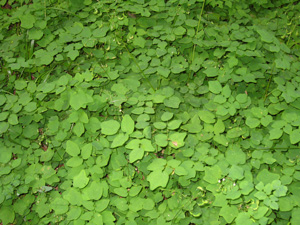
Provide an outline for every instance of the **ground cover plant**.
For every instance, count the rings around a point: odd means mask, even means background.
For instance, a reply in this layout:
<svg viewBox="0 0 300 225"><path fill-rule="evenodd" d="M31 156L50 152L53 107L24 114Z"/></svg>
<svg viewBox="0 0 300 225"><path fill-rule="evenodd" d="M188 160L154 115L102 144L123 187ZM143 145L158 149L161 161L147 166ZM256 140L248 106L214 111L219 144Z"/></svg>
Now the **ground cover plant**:
<svg viewBox="0 0 300 225"><path fill-rule="evenodd" d="M0 0L0 60L0 221L4 224L124 224L128 225L139 224L221 224L253 225L260 224L300 224L300 127L300 66L299 35L300 3L295 0L260 1L256 0L173 0L85 1L73 0Z"/></svg>

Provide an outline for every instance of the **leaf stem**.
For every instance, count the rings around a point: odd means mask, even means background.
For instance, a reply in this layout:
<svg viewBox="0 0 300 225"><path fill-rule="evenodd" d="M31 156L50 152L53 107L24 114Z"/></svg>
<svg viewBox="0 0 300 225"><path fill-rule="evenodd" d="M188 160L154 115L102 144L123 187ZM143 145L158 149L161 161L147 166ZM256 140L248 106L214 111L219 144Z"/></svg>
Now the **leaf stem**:
<svg viewBox="0 0 300 225"><path fill-rule="evenodd" d="M14 94L5 90L1 89L0 88L0 92L3 92L11 95L15 95Z"/></svg>
<svg viewBox="0 0 300 225"><path fill-rule="evenodd" d="M300 149L300 147L276 147L272 148L252 148L247 150L254 150L252 151L257 150L283 150L287 149L285 150L292 149Z"/></svg>
<svg viewBox="0 0 300 225"><path fill-rule="evenodd" d="M80 18L78 15L70 11L63 9L55 7L46 7L46 9L50 9L62 11L70 14L79 18Z"/></svg>
<svg viewBox="0 0 300 225"><path fill-rule="evenodd" d="M202 17L206 0L204 0L202 6L199 19L198 22L197 28L195 36L196 37L199 31ZM195 55L196 44L194 44L193 47L191 59L191 64L193 63ZM190 76L188 77L188 81L190 80L193 74L192 70L190 73Z"/></svg>
<svg viewBox="0 0 300 225"><path fill-rule="evenodd" d="M126 50L130 56L133 60L136 65L140 71L143 78L148 82L150 86L153 90L154 92L155 90L155 89L149 80L146 76L143 71L140 67L135 58L131 53L124 42L123 41L124 40L120 39L121 41L120 41L124 46ZM115 36L117 40L117 36L115 34Z"/></svg>
<svg viewBox="0 0 300 225"><path fill-rule="evenodd" d="M265 89L264 102L265 102L267 98L271 82L273 78L274 73L273 75L273 73L275 68L275 62L274 60L271 71L271 75L268 82L266 90Z"/></svg>

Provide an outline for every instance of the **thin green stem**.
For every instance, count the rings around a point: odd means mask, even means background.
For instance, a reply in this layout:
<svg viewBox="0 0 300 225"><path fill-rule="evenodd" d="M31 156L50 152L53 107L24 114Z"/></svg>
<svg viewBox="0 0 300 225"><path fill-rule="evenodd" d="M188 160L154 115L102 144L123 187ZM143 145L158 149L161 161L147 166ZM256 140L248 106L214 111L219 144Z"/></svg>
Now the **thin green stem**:
<svg viewBox="0 0 300 225"><path fill-rule="evenodd" d="M0 92L3 92L8 94L13 95L13 94L5 90L1 89Z"/></svg>
<svg viewBox="0 0 300 225"><path fill-rule="evenodd" d="M135 58L131 53L124 42L123 41L121 38L120 41L123 45L126 50L131 58L132 58L134 62L140 71L143 78L148 82L150 86L153 90L154 92L155 90L155 89L149 80L146 76L143 71L140 67ZM115 38L117 39L117 37L115 34Z"/></svg>
<svg viewBox="0 0 300 225"><path fill-rule="evenodd" d="M271 82L273 78L274 73L273 75L273 73L275 68L275 62L274 60L271 71L271 76L268 82L266 90L265 89L264 102L265 102L267 98Z"/></svg>
<svg viewBox="0 0 300 225"><path fill-rule="evenodd" d="M62 11L70 14L79 18L80 18L78 15L70 11L63 9L55 7L46 7L46 9L50 9Z"/></svg>
<svg viewBox="0 0 300 225"><path fill-rule="evenodd" d="M49 75L54 69L57 65L54 65L50 68L51 69L45 72L39 76L37 78L35 81L36 84L37 82L40 78L46 76L44 75ZM44 79L44 83L48 77L48 76Z"/></svg>
<svg viewBox="0 0 300 225"><path fill-rule="evenodd" d="M198 22L197 28L195 36L196 37L199 31L202 17L203 13L206 0L204 0L202 6L199 19ZM194 44L193 47L191 59L191 64L193 63L195 55L196 44ZM191 79L191 78L193 74L192 70L190 73L190 77L189 75L188 80Z"/></svg>
<svg viewBox="0 0 300 225"><path fill-rule="evenodd" d="M188 207L189 206L193 203L195 199L199 197L199 196L202 192L201 191L203 190L199 189L201 190L193 197L192 195L191 201L188 202L182 205L175 215L171 222L175 221L179 215L181 211L184 207Z"/></svg>
<svg viewBox="0 0 300 225"><path fill-rule="evenodd" d="M276 147L272 148L254 148L248 149L252 151L257 150L279 150L294 149L300 149L300 147Z"/></svg>
<svg viewBox="0 0 300 225"><path fill-rule="evenodd" d="M44 7L45 9L44 14L46 20L47 17L47 11L46 0L44 0Z"/></svg>
<svg viewBox="0 0 300 225"><path fill-rule="evenodd" d="M298 25L299 24L295 24L288 38L286 45L288 46L289 43L292 35L295 30L295 29Z"/></svg>
<svg viewBox="0 0 300 225"><path fill-rule="evenodd" d="M101 68L108 77L111 81L112 80L110 76L106 70L105 70L103 65L101 64L100 63Z"/></svg>
<svg viewBox="0 0 300 225"><path fill-rule="evenodd" d="M28 43L27 34L26 36L26 52L28 55L27 54L26 59L27 61L31 59L33 55L35 41L33 40L32 39L30 43L30 47L28 50L28 45L27 41ZM20 74L20 78L22 77L25 70L25 67L23 67L21 72Z"/></svg>
<svg viewBox="0 0 300 225"><path fill-rule="evenodd" d="M273 62L271 73L271 76L268 82L264 97L264 102L265 102L269 94L268 92L269 92L270 85L274 75L273 73L275 68L275 62ZM295 29L298 25L299 24L295 24L290 33L287 41L286 43L287 47L289 43L292 35L295 30ZM295 19L293 18L290 23L292 24L292 21Z"/></svg>

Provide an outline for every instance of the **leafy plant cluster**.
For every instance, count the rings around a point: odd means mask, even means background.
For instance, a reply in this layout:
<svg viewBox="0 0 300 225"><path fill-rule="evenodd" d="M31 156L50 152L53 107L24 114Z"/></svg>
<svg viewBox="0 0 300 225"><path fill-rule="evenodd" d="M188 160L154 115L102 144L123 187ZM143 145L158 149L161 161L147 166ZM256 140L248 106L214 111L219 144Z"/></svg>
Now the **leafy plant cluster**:
<svg viewBox="0 0 300 225"><path fill-rule="evenodd" d="M1 58L0 87L0 221L4 224L181 224L235 224L239 225L300 223L300 148L299 33L300 5L298 1L214 0L132 0L128 1L56 0L2 0L0 14L0 54Z"/></svg>

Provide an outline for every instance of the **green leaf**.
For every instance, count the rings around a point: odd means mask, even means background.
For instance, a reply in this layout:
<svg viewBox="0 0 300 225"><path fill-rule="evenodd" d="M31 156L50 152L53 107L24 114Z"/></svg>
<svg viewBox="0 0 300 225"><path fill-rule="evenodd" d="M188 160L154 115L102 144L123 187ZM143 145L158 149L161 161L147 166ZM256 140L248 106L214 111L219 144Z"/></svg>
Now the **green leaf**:
<svg viewBox="0 0 300 225"><path fill-rule="evenodd" d="M63 193L63 198L67 200L71 205L82 205L83 202L82 195L78 189L76 188L71 187Z"/></svg>
<svg viewBox="0 0 300 225"><path fill-rule="evenodd" d="M71 107L75 110L77 110L81 108L85 108L87 103L90 101L87 98L87 97L86 93L82 90L78 90L78 91L72 94L71 93L70 99L70 103Z"/></svg>
<svg viewBox="0 0 300 225"><path fill-rule="evenodd" d="M278 128L273 128L275 129L270 130L270 138L269 136L270 140L279 139L283 134L283 130Z"/></svg>
<svg viewBox="0 0 300 225"><path fill-rule="evenodd" d="M222 172L221 168L217 165L210 167L206 167L205 170L205 174L203 178L205 181L211 184L217 184L219 180L221 177Z"/></svg>
<svg viewBox="0 0 300 225"><path fill-rule="evenodd" d="M182 126L180 127L185 130L186 130L190 133L200 133L198 132L202 131L203 127L201 124L201 122L198 115L194 115L191 119L189 123Z"/></svg>
<svg viewBox="0 0 300 225"><path fill-rule="evenodd" d="M40 161L43 162L47 162L51 160L53 158L54 152L51 148L48 147L47 151L45 151L41 154Z"/></svg>
<svg viewBox="0 0 300 225"><path fill-rule="evenodd" d="M39 134L38 129L38 124L36 123L31 123L30 125L26 126L23 130L23 136L30 139L34 139L37 138Z"/></svg>
<svg viewBox="0 0 300 225"><path fill-rule="evenodd" d="M282 57L278 59L275 59L275 62L276 68L284 69L285 70L289 70L290 68L290 59L285 56Z"/></svg>
<svg viewBox="0 0 300 225"><path fill-rule="evenodd" d="M67 55L67 57L69 57L73 62L79 55L79 51L75 49L74 51L73 49L69 51Z"/></svg>
<svg viewBox="0 0 300 225"><path fill-rule="evenodd" d="M121 130L129 135L133 133L134 129L134 122L132 118L131 119L130 115L127 114L125 115L124 116L121 123Z"/></svg>
<svg viewBox="0 0 300 225"><path fill-rule="evenodd" d="M295 144L299 142L300 140L300 129L296 129L292 131L290 135L290 140L291 144Z"/></svg>
<svg viewBox="0 0 300 225"><path fill-rule="evenodd" d="M81 170L80 173L73 178L73 186L76 187L80 188L81 189L85 187L88 183L89 182L89 178L87 177L86 172L85 170Z"/></svg>
<svg viewBox="0 0 300 225"><path fill-rule="evenodd" d="M75 35L80 33L82 31L83 27L82 23L78 22L76 22L72 25L73 26L69 28L69 31L70 33Z"/></svg>
<svg viewBox="0 0 300 225"><path fill-rule="evenodd" d="M12 125L17 125L19 123L18 118L19 117L15 114L10 114L8 118L8 123Z"/></svg>
<svg viewBox="0 0 300 225"><path fill-rule="evenodd" d="M84 133L85 129L83 123L79 122L77 122L73 128L72 131L77 135L75 136L79 137Z"/></svg>
<svg viewBox="0 0 300 225"><path fill-rule="evenodd" d="M225 130L225 126L222 120L219 119L214 125L214 133L217 134L223 133Z"/></svg>
<svg viewBox="0 0 300 225"><path fill-rule="evenodd" d="M185 22L186 25L192 27L196 27L198 23L198 21L196 20L190 19L186 19Z"/></svg>
<svg viewBox="0 0 300 225"><path fill-rule="evenodd" d="M232 56L233 57L229 57L229 59L227 61L229 65L229 68L233 68L234 66L238 65L238 59L236 57Z"/></svg>
<svg viewBox="0 0 300 225"><path fill-rule="evenodd" d="M167 184L169 179L169 175L164 171L156 170L152 172L147 176L147 181L151 182L150 183L150 190L154 190L158 187L166 187Z"/></svg>
<svg viewBox="0 0 300 225"><path fill-rule="evenodd" d="M260 120L256 118L252 117L247 117L246 121L246 125L248 126L252 129L258 127L260 124Z"/></svg>
<svg viewBox="0 0 300 225"><path fill-rule="evenodd" d="M29 102L26 106L25 104L24 110L27 112L32 112L36 110L37 109L37 105L36 102Z"/></svg>
<svg viewBox="0 0 300 225"><path fill-rule="evenodd" d="M182 121L180 120L173 120L169 122L168 125L168 129L171 130L175 130L179 128L182 123Z"/></svg>
<svg viewBox="0 0 300 225"><path fill-rule="evenodd" d="M152 163L151 163L147 166L147 170L153 171L157 170L161 170L159 171L163 170L166 164L166 160L161 158L157 158L153 160Z"/></svg>
<svg viewBox="0 0 300 225"><path fill-rule="evenodd" d="M164 105L171 108L178 108L181 102L181 101L177 96L173 96L169 98L164 100Z"/></svg>
<svg viewBox="0 0 300 225"><path fill-rule="evenodd" d="M264 184L272 183L272 181L277 180L281 177L280 176L279 174L269 172L267 169L264 169L260 171L257 175L257 180L262 182Z"/></svg>
<svg viewBox="0 0 300 225"><path fill-rule="evenodd" d="M139 36L137 37L135 37L133 41L133 44L140 47L140 48L144 48L145 46L146 40L143 38Z"/></svg>
<svg viewBox="0 0 300 225"><path fill-rule="evenodd" d="M172 134L169 136L169 145L174 148L178 148L183 147L185 143L184 140L187 134L188 133L181 133L177 132Z"/></svg>
<svg viewBox="0 0 300 225"><path fill-rule="evenodd" d="M241 193L244 195L248 195L252 190L253 192L254 186L252 182L247 180L244 180L239 183L239 187L241 188Z"/></svg>
<svg viewBox="0 0 300 225"><path fill-rule="evenodd" d="M140 148L136 148L132 150L129 154L129 162L132 163L138 160L143 158L144 154L144 149Z"/></svg>
<svg viewBox="0 0 300 225"><path fill-rule="evenodd" d="M141 142L141 146L144 151L150 152L154 152L155 150L153 146L152 147L152 143L151 141L146 139L142 139Z"/></svg>
<svg viewBox="0 0 300 225"><path fill-rule="evenodd" d="M111 145L111 148L114 148L122 146L127 141L129 137L127 133L125 134L123 133L119 133L114 139Z"/></svg>
<svg viewBox="0 0 300 225"><path fill-rule="evenodd" d="M253 216L254 218L258 220L259 219L263 218L265 215L269 210L269 208L265 206L260 206Z"/></svg>
<svg viewBox="0 0 300 225"><path fill-rule="evenodd" d="M6 120L9 115L9 112L3 112L1 113L0 114L0 121L2 121Z"/></svg>
<svg viewBox="0 0 300 225"><path fill-rule="evenodd" d="M275 39L276 41L276 37L270 32L264 29L260 29L260 28L256 30L259 34L261 36L261 40L268 43L272 43Z"/></svg>
<svg viewBox="0 0 300 225"><path fill-rule="evenodd" d="M102 199L98 201L96 201L95 205L95 209L97 212L101 212L107 208L110 202L110 199Z"/></svg>
<svg viewBox="0 0 300 225"><path fill-rule="evenodd" d="M179 176L184 176L188 175L188 171L183 167L179 166L180 167L176 167L175 170L175 174L177 174Z"/></svg>
<svg viewBox="0 0 300 225"><path fill-rule="evenodd" d="M107 32L108 32L109 28L108 26L103 26L103 27L95 29L92 34L93 34L94 37L98 38L105 37Z"/></svg>
<svg viewBox="0 0 300 225"><path fill-rule="evenodd" d="M75 156L75 157L70 158L66 163L67 166L72 167L77 167L81 165L82 165L83 161L83 159L79 157Z"/></svg>
<svg viewBox="0 0 300 225"><path fill-rule="evenodd" d="M103 224L114 224L115 218L112 213L111 211L105 211L101 213L101 214L103 218Z"/></svg>
<svg viewBox="0 0 300 225"><path fill-rule="evenodd" d="M103 191L103 187L99 181L92 181L90 185L83 189L82 192L87 195L90 200L98 200L102 197Z"/></svg>
<svg viewBox="0 0 300 225"><path fill-rule="evenodd" d="M115 188L114 191L116 194L122 197L127 197L128 195L128 193L127 189L126 189L122 187L118 188Z"/></svg>
<svg viewBox="0 0 300 225"><path fill-rule="evenodd" d="M12 207L6 206L2 206L0 209L0 220L2 221L3 225L11 224L14 223L15 217L15 213Z"/></svg>
<svg viewBox="0 0 300 225"><path fill-rule="evenodd" d="M164 112L161 117L162 122L163 121L167 121L171 119L172 119L172 118L174 114L170 112Z"/></svg>
<svg viewBox="0 0 300 225"><path fill-rule="evenodd" d="M74 142L70 140L69 139L66 143L66 151L69 155L74 156L76 156L80 154L80 149L78 145Z"/></svg>
<svg viewBox="0 0 300 225"><path fill-rule="evenodd" d="M210 112L205 110L201 110L201 112L200 110L198 114L200 118L200 119L206 123L215 123L215 116L214 114Z"/></svg>
<svg viewBox="0 0 300 225"><path fill-rule="evenodd" d="M2 106L6 101L6 97L4 95L0 95L0 106Z"/></svg>
<svg viewBox="0 0 300 225"><path fill-rule="evenodd" d="M54 199L50 204L51 208L54 210L56 215L61 215L67 212L69 208L69 204L67 200L66 200L62 198L58 197Z"/></svg>
<svg viewBox="0 0 300 225"><path fill-rule="evenodd" d="M33 203L35 199L33 195L27 195L25 196L24 197L24 198L19 199L15 202L13 206L15 213L19 214L20 215L24 215L24 214L28 207ZM45 187L47 186L42 186ZM48 186L47 188L49 188ZM51 189L52 191L52 188Z"/></svg>
<svg viewBox="0 0 300 225"><path fill-rule="evenodd" d="M288 196L287 197L283 197L279 198L279 203L278 201L280 211L285 212L291 211L292 210L294 206L294 202L292 197Z"/></svg>
<svg viewBox="0 0 300 225"><path fill-rule="evenodd" d="M168 78L169 75L171 71L170 70L170 69L160 66L156 68L158 69L157 70L158 74L162 75L163 77Z"/></svg>
<svg viewBox="0 0 300 225"><path fill-rule="evenodd" d="M109 121L105 121L101 123L101 133L105 135L113 135L117 133L120 127L120 123L118 121L114 120L107 120Z"/></svg>
<svg viewBox="0 0 300 225"><path fill-rule="evenodd" d="M269 115L266 116L261 119L261 124L266 127L273 121L273 117Z"/></svg>
<svg viewBox="0 0 300 225"><path fill-rule="evenodd" d="M246 132L240 127L235 127L227 131L227 137L230 138L236 138L241 136Z"/></svg>
<svg viewBox="0 0 300 225"><path fill-rule="evenodd" d="M101 130L101 122L97 119L99 118L94 117L90 117L88 124L85 124L85 126L86 130L91 131L89 132L96 133L100 128Z"/></svg>
<svg viewBox="0 0 300 225"><path fill-rule="evenodd" d="M212 93L217 94L219 94L222 90L222 86L219 81L215 80L217 81L208 81L209 89Z"/></svg>
<svg viewBox="0 0 300 225"><path fill-rule="evenodd" d="M230 206L226 205L222 207L220 211L220 216L224 216L223 217L226 221L227 223L231 223L237 216L239 212L236 206Z"/></svg>
<svg viewBox="0 0 300 225"><path fill-rule="evenodd" d="M88 159L91 155L93 147L91 143L89 143L83 146L81 151L81 155L83 159Z"/></svg>
<svg viewBox="0 0 300 225"><path fill-rule="evenodd" d="M32 28L34 23L35 23L36 19L33 15L29 14L24 14L26 15L22 15L20 18L21 22L21 27L26 28L24 29L28 29Z"/></svg>
<svg viewBox="0 0 300 225"><path fill-rule="evenodd" d="M241 167L234 165L229 169L229 177L233 179L234 180L240 180L244 178L244 169Z"/></svg>
<svg viewBox="0 0 300 225"><path fill-rule="evenodd" d="M15 82L15 86L16 90L22 90L26 88L27 86L27 82L23 80L16 80Z"/></svg>
<svg viewBox="0 0 300 225"><path fill-rule="evenodd" d="M223 207L224 206L227 204L226 195L217 193L215 195L215 199L213 203L213 206Z"/></svg>
<svg viewBox="0 0 300 225"><path fill-rule="evenodd" d="M74 207L70 209L67 213L67 220L76 220L80 217L82 213L82 209L78 207Z"/></svg>
<svg viewBox="0 0 300 225"><path fill-rule="evenodd" d="M167 146L168 144L168 139L167 135L163 134L159 134L155 135L155 142L158 146L163 147Z"/></svg>
<svg viewBox="0 0 300 225"><path fill-rule="evenodd" d="M239 225L255 225L255 224L251 218L250 219L250 214L247 212L240 212L235 220L236 224Z"/></svg>
<svg viewBox="0 0 300 225"><path fill-rule="evenodd" d="M236 100L240 103L242 103L242 104L247 102L248 98L249 97L245 94L239 94L236 96Z"/></svg>
<svg viewBox="0 0 300 225"><path fill-rule="evenodd" d="M49 52L45 50L41 49L40 49L36 51L35 50L34 54L36 57L36 65L49 65L53 60L54 59L52 54Z"/></svg>
<svg viewBox="0 0 300 225"><path fill-rule="evenodd" d="M218 68L212 67L210 67L208 68L203 71L207 76L208 77L214 77L218 76L218 71L219 73Z"/></svg>
<svg viewBox="0 0 300 225"><path fill-rule="evenodd" d="M186 30L184 27L180 26L174 29L174 34L176 35L180 35L180 36L184 34L185 34Z"/></svg>
<svg viewBox="0 0 300 225"><path fill-rule="evenodd" d="M153 125L156 129L158 129L162 130L166 128L167 124L163 122L154 122Z"/></svg>
<svg viewBox="0 0 300 225"><path fill-rule="evenodd" d="M232 146L230 146L228 150L227 150L225 154L226 156L226 160L227 160L229 164L233 165L244 164L246 161L246 155L238 146L234 145Z"/></svg>
<svg viewBox="0 0 300 225"><path fill-rule="evenodd" d="M229 143L229 142L225 135L216 134L215 136L214 134L213 140L220 144L222 144L222 145L227 147Z"/></svg>

